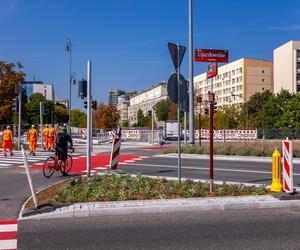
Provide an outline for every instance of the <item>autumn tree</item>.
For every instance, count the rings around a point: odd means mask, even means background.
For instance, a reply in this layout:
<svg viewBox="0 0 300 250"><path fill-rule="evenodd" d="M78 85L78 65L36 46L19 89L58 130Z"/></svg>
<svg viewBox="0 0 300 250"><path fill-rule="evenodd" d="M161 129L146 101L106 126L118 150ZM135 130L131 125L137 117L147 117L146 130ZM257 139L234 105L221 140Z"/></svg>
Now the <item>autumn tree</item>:
<svg viewBox="0 0 300 250"><path fill-rule="evenodd" d="M154 107L155 113L158 121L164 121L168 120L168 116L170 109L171 105L171 101L168 99L158 102Z"/></svg>
<svg viewBox="0 0 300 250"><path fill-rule="evenodd" d="M120 117L118 110L113 106L110 104L107 105L103 104L99 104L101 105L98 105L97 110L93 112L93 127L96 128L114 128L118 127L118 125Z"/></svg>
<svg viewBox="0 0 300 250"><path fill-rule="evenodd" d="M67 123L69 119L69 115L68 110L64 105L60 104L56 104L54 107L54 120L56 124L60 124Z"/></svg>
<svg viewBox="0 0 300 250"><path fill-rule="evenodd" d="M21 70L23 67L21 63L17 62L16 64L12 63L7 63L3 61L0 61L0 124L5 124L12 123L13 117L13 100L16 96L15 89L16 84L19 82L23 83L25 75Z"/></svg>

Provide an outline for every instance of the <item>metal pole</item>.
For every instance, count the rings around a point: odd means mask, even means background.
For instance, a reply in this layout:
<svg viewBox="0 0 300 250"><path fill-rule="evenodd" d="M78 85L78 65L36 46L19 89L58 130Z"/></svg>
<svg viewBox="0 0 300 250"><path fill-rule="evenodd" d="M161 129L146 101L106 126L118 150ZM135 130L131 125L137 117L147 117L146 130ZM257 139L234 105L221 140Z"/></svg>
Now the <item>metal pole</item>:
<svg viewBox="0 0 300 250"><path fill-rule="evenodd" d="M199 128L198 127L199 141L199 146L201 146L201 102L199 102L199 109L198 122L198 126Z"/></svg>
<svg viewBox="0 0 300 250"><path fill-rule="evenodd" d="M190 144L194 144L195 143L194 132L194 90L193 71L193 18L192 13L193 15L192 6L192 0L189 0L189 140Z"/></svg>
<svg viewBox="0 0 300 250"><path fill-rule="evenodd" d="M41 148L43 148L43 117L42 106L42 102L39 102L40 112L40 122L41 136Z"/></svg>
<svg viewBox="0 0 300 250"><path fill-rule="evenodd" d="M180 116L180 88L181 84L180 79L180 73L179 58L179 54L180 46L177 42L177 63L178 61L177 70L177 80L178 84L177 93L178 100L177 101L177 110L178 128L178 181L181 181L181 145L180 146L181 140L180 142L181 137L181 133Z"/></svg>
<svg viewBox="0 0 300 250"><path fill-rule="evenodd" d="M210 123L210 132L209 130L210 138L210 163L210 192L213 192L213 105L214 101L213 84L213 78L211 78L211 88L209 109Z"/></svg>
<svg viewBox="0 0 300 250"><path fill-rule="evenodd" d="M184 144L187 145L187 113L185 110L184 115Z"/></svg>
<svg viewBox="0 0 300 250"><path fill-rule="evenodd" d="M72 46L71 39L68 39L67 41L67 45L66 49L69 53L69 84L69 103L68 107L69 109L69 113L68 128L70 134L71 132L71 100L72 96L71 94L72 78Z"/></svg>
<svg viewBox="0 0 300 250"><path fill-rule="evenodd" d="M23 88L21 83L19 81L18 86L18 95L19 107L19 111L18 128L18 149L21 150L21 118L22 108L21 110L22 106L22 90Z"/></svg>
<svg viewBox="0 0 300 250"><path fill-rule="evenodd" d="M248 104L246 99L245 98L246 110L246 127L248 130Z"/></svg>
<svg viewBox="0 0 300 250"><path fill-rule="evenodd" d="M91 143L92 135L91 131L92 127L91 120L91 61L88 61L87 64L87 176L90 176L91 166Z"/></svg>
<svg viewBox="0 0 300 250"><path fill-rule="evenodd" d="M154 110L152 106L151 110L152 118L152 136L151 134L152 138L152 146L154 146Z"/></svg>

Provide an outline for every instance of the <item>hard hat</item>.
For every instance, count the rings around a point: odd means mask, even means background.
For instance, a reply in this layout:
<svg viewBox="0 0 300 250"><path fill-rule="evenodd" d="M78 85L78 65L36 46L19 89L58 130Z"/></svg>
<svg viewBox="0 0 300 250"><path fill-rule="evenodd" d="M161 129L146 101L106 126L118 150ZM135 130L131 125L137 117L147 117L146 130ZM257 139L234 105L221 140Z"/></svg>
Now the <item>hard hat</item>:
<svg viewBox="0 0 300 250"><path fill-rule="evenodd" d="M10 129L10 126L7 126L7 129Z"/></svg>
<svg viewBox="0 0 300 250"><path fill-rule="evenodd" d="M47 124L44 126L48 128L49 127Z"/></svg>
<svg viewBox="0 0 300 250"><path fill-rule="evenodd" d="M34 124L30 127L35 128L36 128L36 126Z"/></svg>

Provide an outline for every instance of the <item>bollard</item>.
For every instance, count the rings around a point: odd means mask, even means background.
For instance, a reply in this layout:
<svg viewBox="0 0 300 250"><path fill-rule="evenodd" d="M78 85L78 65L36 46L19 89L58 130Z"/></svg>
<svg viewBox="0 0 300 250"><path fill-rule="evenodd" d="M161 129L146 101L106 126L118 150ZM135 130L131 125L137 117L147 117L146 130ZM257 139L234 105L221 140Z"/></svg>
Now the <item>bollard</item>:
<svg viewBox="0 0 300 250"><path fill-rule="evenodd" d="M281 155L279 150L278 149L276 147L272 155L272 178L271 191L274 192L282 192L283 190L283 188L281 182L281 173L282 169L281 164Z"/></svg>

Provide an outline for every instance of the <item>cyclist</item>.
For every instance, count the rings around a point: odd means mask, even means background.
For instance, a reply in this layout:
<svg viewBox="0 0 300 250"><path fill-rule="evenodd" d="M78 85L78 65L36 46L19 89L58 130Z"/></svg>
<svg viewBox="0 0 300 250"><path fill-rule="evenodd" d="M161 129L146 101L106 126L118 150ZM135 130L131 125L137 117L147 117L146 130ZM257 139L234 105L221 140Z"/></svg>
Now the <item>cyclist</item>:
<svg viewBox="0 0 300 250"><path fill-rule="evenodd" d="M30 154L31 156L31 153L34 157L35 155L37 144L37 139L39 135L38 130L37 130L35 125L34 124L30 127L32 128L27 132L27 137L29 142Z"/></svg>
<svg viewBox="0 0 300 250"><path fill-rule="evenodd" d="M67 129L64 125L58 133L56 137L55 155L56 159L56 160L60 160L62 162L61 166L61 170L62 176L69 176L69 174L65 172L66 163L68 147L68 142L70 145L71 150L73 148L73 144L71 136L67 133Z"/></svg>

